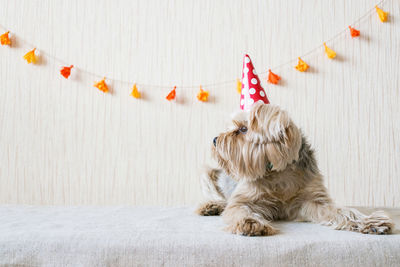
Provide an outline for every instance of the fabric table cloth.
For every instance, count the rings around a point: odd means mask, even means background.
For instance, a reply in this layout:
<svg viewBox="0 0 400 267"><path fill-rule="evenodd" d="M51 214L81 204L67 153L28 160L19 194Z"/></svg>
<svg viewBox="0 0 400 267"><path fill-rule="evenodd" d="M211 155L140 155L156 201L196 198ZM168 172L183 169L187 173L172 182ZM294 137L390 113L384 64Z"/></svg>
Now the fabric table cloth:
<svg viewBox="0 0 400 267"><path fill-rule="evenodd" d="M1 205L0 210L0 266L152 266L372 266L400 266L400 231L396 228L393 235L368 235L351 232L333 230L327 227L310 223L292 222L275 222L276 227L280 229L280 233L274 236L260 237L248 237L235 235L222 231L225 225L220 217L202 217L194 214L194 207L181 207L171 208L149 207L63 207ZM400 209L386 209L387 213L393 218L398 226L400 223Z"/></svg>

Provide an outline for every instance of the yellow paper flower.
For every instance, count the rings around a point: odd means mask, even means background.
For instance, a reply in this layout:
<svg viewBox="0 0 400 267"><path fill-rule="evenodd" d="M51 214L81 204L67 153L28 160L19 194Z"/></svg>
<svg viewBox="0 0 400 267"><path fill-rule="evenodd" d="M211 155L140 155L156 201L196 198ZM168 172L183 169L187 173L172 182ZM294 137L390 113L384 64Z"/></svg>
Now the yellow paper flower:
<svg viewBox="0 0 400 267"><path fill-rule="evenodd" d="M135 98L137 99L141 98L141 95L137 88L136 82L133 86L132 91L130 95Z"/></svg>
<svg viewBox="0 0 400 267"><path fill-rule="evenodd" d="M376 7L376 11L378 15L380 20L382 21L380 22L386 22L388 17L388 12L385 12L377 6Z"/></svg>
<svg viewBox="0 0 400 267"><path fill-rule="evenodd" d="M95 83L94 86L95 87L99 89L101 91L105 93L107 93L109 90L107 84L105 82L105 78L104 78L100 81Z"/></svg>
<svg viewBox="0 0 400 267"><path fill-rule="evenodd" d="M7 31L7 32L1 35L0 37L0 41L1 45L11 45L11 41L9 37L9 31Z"/></svg>
<svg viewBox="0 0 400 267"><path fill-rule="evenodd" d="M325 43L323 44L325 48L325 52L328 57L328 58L332 59L336 57L336 52L332 50L332 49L325 45L327 44Z"/></svg>
<svg viewBox="0 0 400 267"><path fill-rule="evenodd" d="M309 67L306 63L307 62L304 62L299 56L298 61L297 67L296 65L295 67L296 69L301 72L305 72Z"/></svg>
<svg viewBox="0 0 400 267"><path fill-rule="evenodd" d="M207 102L208 100L209 93L208 91L204 91L200 85L200 90L198 94L197 95L198 100L203 102Z"/></svg>
<svg viewBox="0 0 400 267"><path fill-rule="evenodd" d="M35 64L37 62L37 58L35 54L36 47L35 49L34 47L34 49L25 54L23 58L27 61L28 64Z"/></svg>
<svg viewBox="0 0 400 267"><path fill-rule="evenodd" d="M240 95L241 94L242 86L242 84L240 80L238 78L237 80L237 91Z"/></svg>

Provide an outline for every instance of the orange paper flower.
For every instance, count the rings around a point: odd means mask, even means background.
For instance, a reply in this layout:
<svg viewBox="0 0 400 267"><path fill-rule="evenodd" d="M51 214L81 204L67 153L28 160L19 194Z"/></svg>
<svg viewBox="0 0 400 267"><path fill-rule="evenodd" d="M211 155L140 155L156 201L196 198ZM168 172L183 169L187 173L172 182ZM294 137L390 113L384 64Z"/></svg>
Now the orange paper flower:
<svg viewBox="0 0 400 267"><path fill-rule="evenodd" d="M209 92L208 91L204 91L200 85L200 90L198 94L197 93L197 98L199 101L206 102L208 101Z"/></svg>
<svg viewBox="0 0 400 267"><path fill-rule="evenodd" d="M281 79L279 75L278 77L278 75L274 73L269 69L268 80L269 83L274 84L278 84L279 80Z"/></svg>
<svg viewBox="0 0 400 267"><path fill-rule="evenodd" d="M334 59L336 56L336 52L327 46L326 43L323 43L323 44L325 48L325 52L329 59Z"/></svg>
<svg viewBox="0 0 400 267"><path fill-rule="evenodd" d="M1 45L11 45L11 41L9 37L9 31L7 31L7 32L1 35L0 37L0 41Z"/></svg>
<svg viewBox="0 0 400 267"><path fill-rule="evenodd" d="M173 89L166 97L167 100L170 101L174 99L175 99L176 95L176 87L175 85Z"/></svg>
<svg viewBox="0 0 400 267"><path fill-rule="evenodd" d="M378 15L380 20L382 21L380 22L386 22L388 17L388 12L385 12L377 6L376 7L376 11Z"/></svg>
<svg viewBox="0 0 400 267"><path fill-rule="evenodd" d="M310 67L305 63L307 62L304 62L299 56L298 61L297 67L296 65L295 67L298 71L303 72L308 71L306 70Z"/></svg>
<svg viewBox="0 0 400 267"><path fill-rule="evenodd" d="M241 94L242 86L242 84L240 80L238 78L237 80L237 91L240 95Z"/></svg>
<svg viewBox="0 0 400 267"><path fill-rule="evenodd" d="M352 26L349 26L350 32L352 38L360 36L360 31L356 29L351 27Z"/></svg>
<svg viewBox="0 0 400 267"><path fill-rule="evenodd" d="M75 66L71 65L70 67L65 66L60 70L60 74L66 79L68 79L71 73L71 69Z"/></svg>
<svg viewBox="0 0 400 267"><path fill-rule="evenodd" d="M34 49L25 54L23 58L26 60L28 64L32 64L31 63L35 64L37 61L37 59L35 53L36 48L34 48Z"/></svg>
<svg viewBox="0 0 400 267"><path fill-rule="evenodd" d="M130 95L135 98L137 99L141 98L141 95L137 88L136 82L133 86L132 91Z"/></svg>
<svg viewBox="0 0 400 267"><path fill-rule="evenodd" d="M95 83L94 86L95 87L99 89L101 91L105 93L107 93L109 90L107 84L105 83L105 79L107 78L104 78L100 81Z"/></svg>

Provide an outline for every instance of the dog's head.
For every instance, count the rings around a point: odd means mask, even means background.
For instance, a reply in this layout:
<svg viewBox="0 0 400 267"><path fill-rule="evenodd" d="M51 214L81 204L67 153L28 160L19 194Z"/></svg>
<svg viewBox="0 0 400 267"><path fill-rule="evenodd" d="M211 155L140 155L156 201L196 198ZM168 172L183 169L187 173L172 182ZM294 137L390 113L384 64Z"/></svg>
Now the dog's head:
<svg viewBox="0 0 400 267"><path fill-rule="evenodd" d="M217 160L220 167L224 169L226 173L236 180L241 179L255 179L266 176L273 172L279 172L285 170L288 165L298 160L302 137L300 131L289 117L287 112L275 105L259 103L255 103L249 112L243 112L236 114L233 119L233 127L226 132L222 133L214 139L213 149L213 155Z"/></svg>

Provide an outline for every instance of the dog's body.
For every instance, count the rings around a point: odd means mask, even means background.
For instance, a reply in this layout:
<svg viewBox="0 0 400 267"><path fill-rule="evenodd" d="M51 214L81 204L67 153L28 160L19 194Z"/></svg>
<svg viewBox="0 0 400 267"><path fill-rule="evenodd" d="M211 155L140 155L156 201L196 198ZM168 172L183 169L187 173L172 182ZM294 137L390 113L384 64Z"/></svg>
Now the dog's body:
<svg viewBox="0 0 400 267"><path fill-rule="evenodd" d="M227 230L233 233L245 235L272 235L278 231L271 225L271 221L283 219L287 220L308 221L328 225L340 230L347 230L375 234L385 234L390 233L393 226L392 221L381 212L376 212L368 216L364 215L356 210L347 208L337 208L331 200L323 183L323 179L318 168L313 151L301 132L288 116L287 112L282 110L277 106L256 103L249 112L242 112L232 120L235 128L219 135L214 141L213 154L219 165L220 169L208 169L202 179L203 190L208 200L196 210L201 215L222 215L224 220L228 225Z"/></svg>

